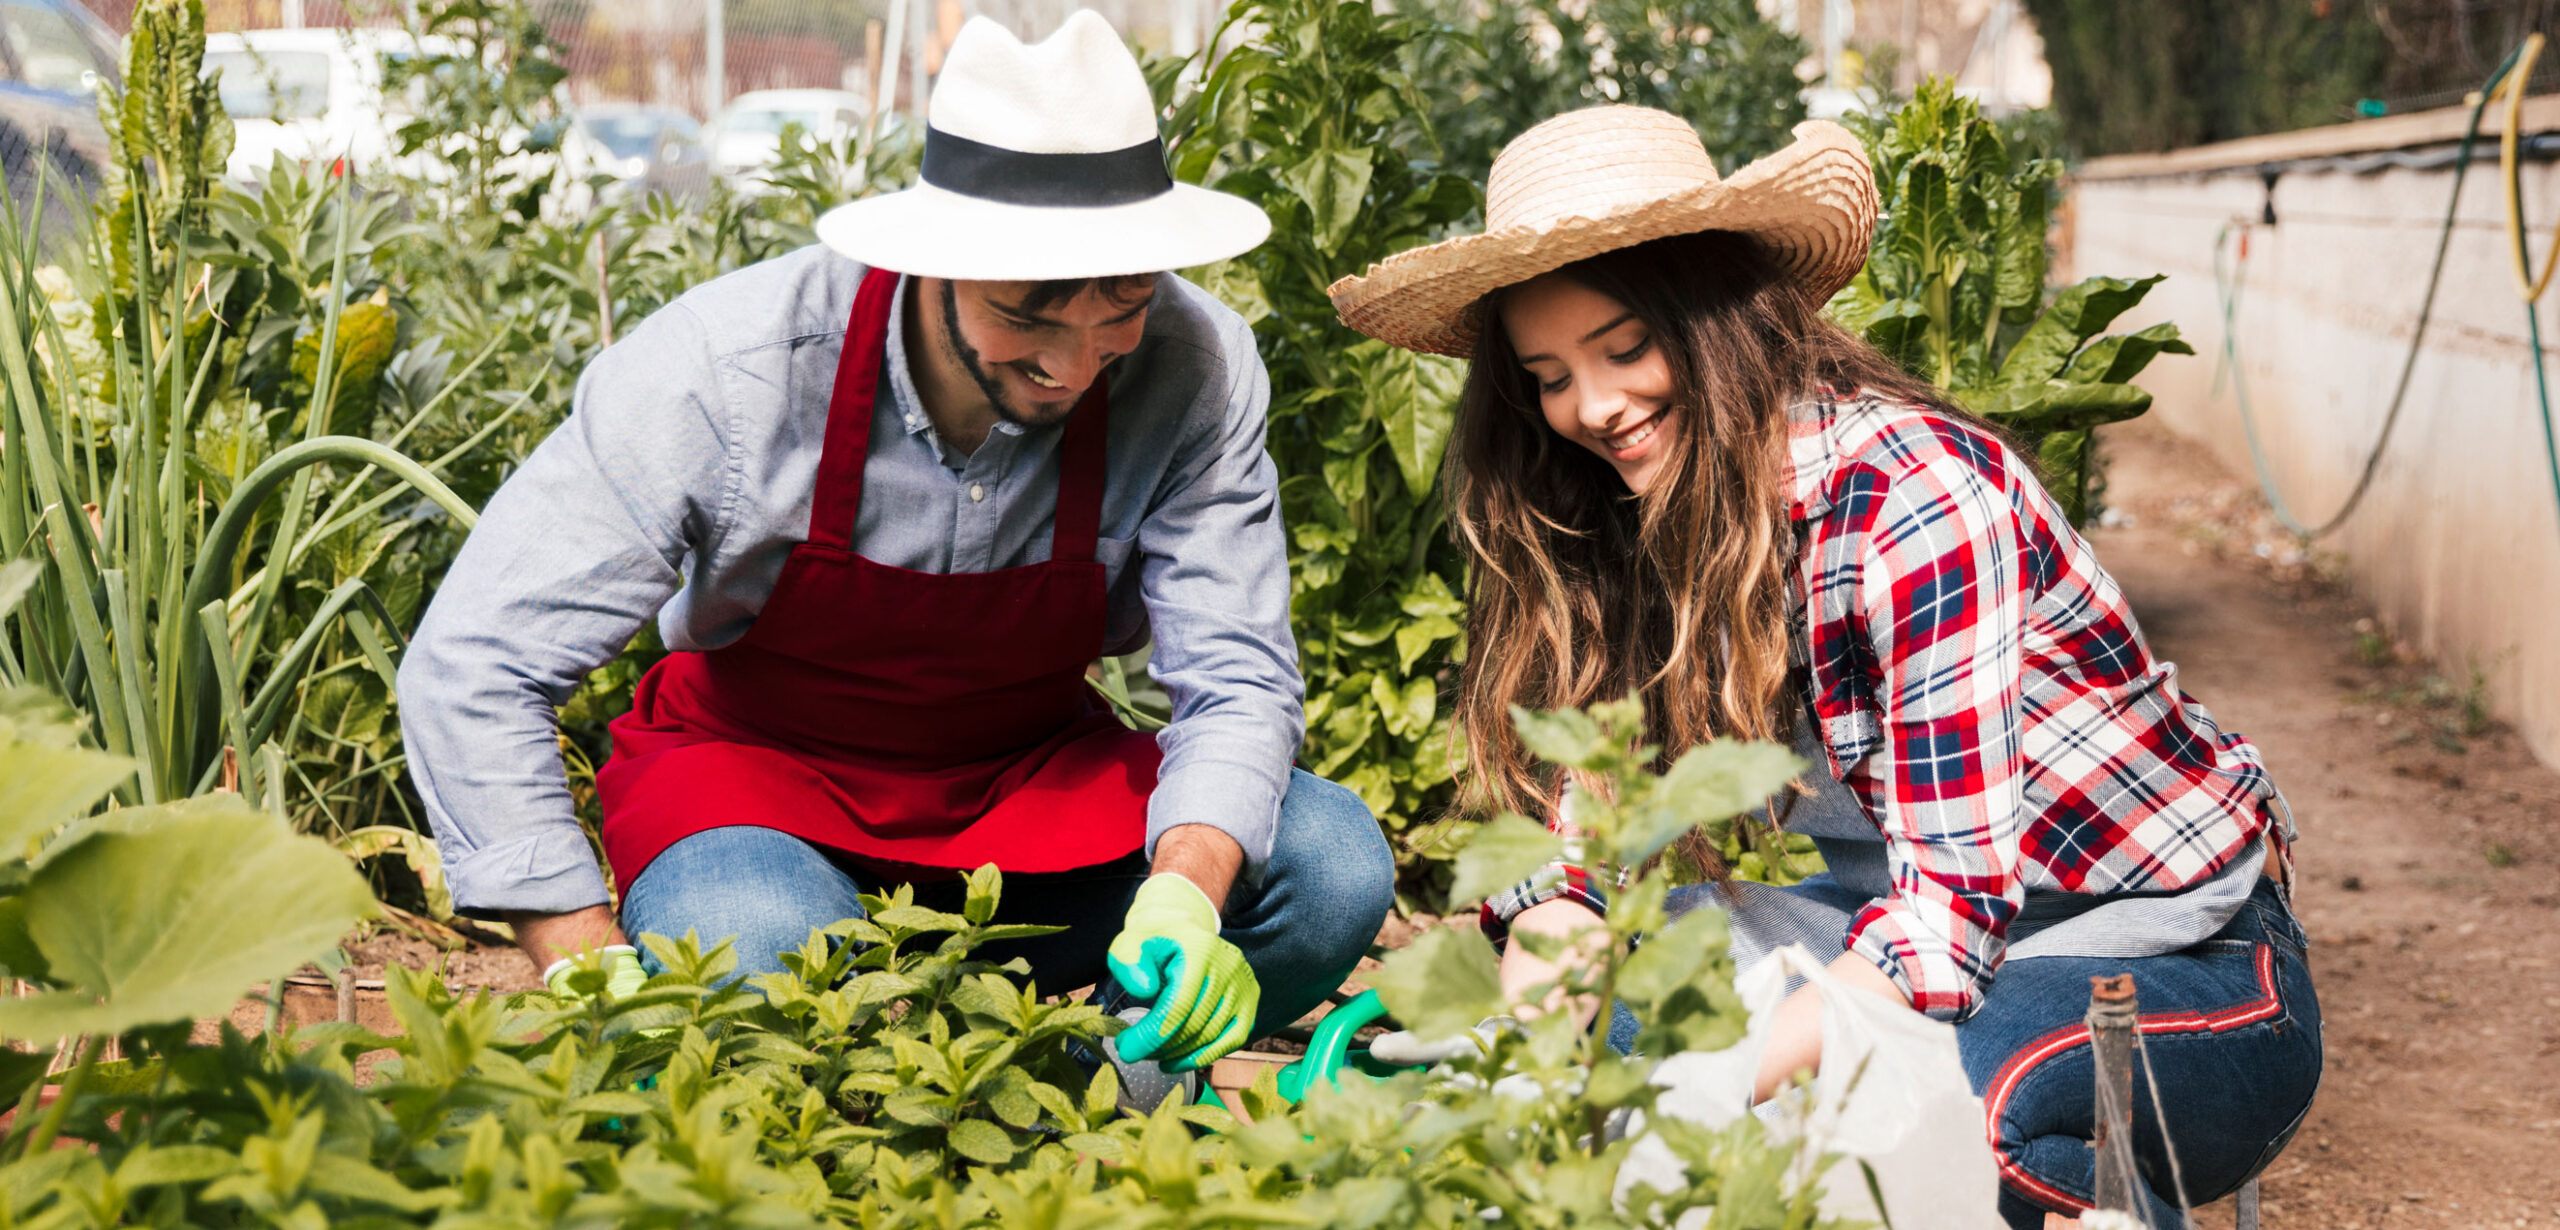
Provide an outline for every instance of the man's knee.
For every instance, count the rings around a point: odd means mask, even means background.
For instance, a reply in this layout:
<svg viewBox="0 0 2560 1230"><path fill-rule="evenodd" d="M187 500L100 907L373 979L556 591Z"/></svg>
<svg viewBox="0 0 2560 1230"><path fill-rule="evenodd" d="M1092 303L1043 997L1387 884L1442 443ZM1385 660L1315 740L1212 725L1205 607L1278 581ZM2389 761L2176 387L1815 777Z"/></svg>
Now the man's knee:
<svg viewBox="0 0 2560 1230"><path fill-rule="evenodd" d="M1347 920L1349 930L1357 931L1362 952L1393 904L1395 864L1392 852L1373 814L1358 795L1344 787L1301 770L1292 770L1290 785L1282 806L1268 877L1285 881L1289 898L1305 904L1323 903L1324 913Z"/></svg>
<svg viewBox="0 0 2560 1230"><path fill-rule="evenodd" d="M693 932L706 952L724 941L732 942L740 978L781 970L780 954L801 949L815 929L861 914L857 888L849 876L815 847L780 831L735 825L693 834L668 847L624 891L622 925L635 942L645 933L676 939Z"/></svg>

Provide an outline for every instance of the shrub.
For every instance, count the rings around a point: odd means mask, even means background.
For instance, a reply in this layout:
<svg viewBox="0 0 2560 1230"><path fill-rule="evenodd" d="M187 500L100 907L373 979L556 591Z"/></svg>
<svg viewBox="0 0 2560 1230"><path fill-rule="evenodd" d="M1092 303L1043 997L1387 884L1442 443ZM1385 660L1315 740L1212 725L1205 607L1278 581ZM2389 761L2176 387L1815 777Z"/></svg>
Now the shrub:
<svg viewBox="0 0 2560 1230"><path fill-rule="evenodd" d="M2356 118L2355 103L2384 88L2388 19L2386 2L2301 4L2290 0L2159 0L2132 6L2109 0L2026 0L2052 69L2053 105L2067 138L2082 152L2093 155L2169 149ZM2424 88L2466 87L2488 72L2485 61L2474 68L2435 73ZM2440 21L2448 5L2400 3L2403 8L2433 10L2413 15ZM2458 22L2491 5L2465 4Z"/></svg>
<svg viewBox="0 0 2560 1230"><path fill-rule="evenodd" d="M991 867L972 874L960 914L919 909L907 890L863 898L867 916L826 927L751 990L733 984L727 949L647 937L665 970L619 1000L594 968L570 976L582 997L455 995L430 974L388 971L397 1038L339 1023L191 1046L186 1026L114 1021L125 1059L84 1063L31 1131L31 1094L0 1150L0 1217L43 1225L860 1225L866 1227L1360 1225L1378 1227L1665 1225L1712 1207L1714 1226L1825 1229L1799 1148L1769 1139L1751 1116L1720 1130L1653 1124L1685 1168L1680 1191L1615 1191L1630 1116L1653 1105L1645 1061L1622 1059L1565 1014L1550 1015L1451 1070L1318 1087L1292 1108L1266 1083L1244 1097L1254 1122L1171 1099L1146 1116L1121 1112L1114 1072L1077 1058L1119 1024L1077 1000L1046 1000L971 952L979 943L1043 930L991 925L1002 881ZM1716 911L1665 923L1663 878L1640 867L1679 831L1720 821L1779 785L1797 765L1780 747L1721 744L1693 750L1656 778L1635 702L1521 719L1530 747L1587 777L1590 836L1578 855L1595 874L1634 876L1611 908L1605 952L1563 988L1629 1003L1650 1053L1731 1043L1743 1030ZM1416 1030L1450 1034L1499 1008L1489 950L1474 932L1438 931L1389 962L1381 987ZM1456 864L1462 895L1506 884L1558 852L1553 838L1517 816L1488 827ZM0 782L69 781L81 763L0 777ZM43 1060L21 1055L13 1071L32 1091ZM148 854L140 842L115 847L116 867ZM2 1014L12 1036L51 1040ZM240 958L200 979L244 976ZM24 974L16 949L0 943L11 974ZM0 821L30 814L0 802Z"/></svg>
<svg viewBox="0 0 2560 1230"><path fill-rule="evenodd" d="M1201 279L1252 322L1271 381L1268 448L1278 468L1283 516L1291 534L1292 620L1307 685L1306 766L1357 791L1393 835L1413 832L1447 808L1455 753L1438 695L1463 655L1459 565L1436 488L1461 365L1385 346L1341 325L1324 293L1331 281L1433 237L1478 207L1478 188L1437 159L1429 81L1411 68L1442 36L1412 17L1380 12L1364 0L1239 0L1214 47L1236 41L1177 108L1169 133L1176 177L1247 197L1271 214L1273 235L1257 250L1201 273Z"/></svg>
<svg viewBox="0 0 2560 1230"><path fill-rule="evenodd" d="M2076 524L2093 517L2093 428L2144 414L2153 398L2129 381L2160 354L2194 354L2173 324L2161 323L2121 337L2101 334L2161 280L2094 277L2048 293L2046 239L2059 162L2013 140L1943 78L1924 82L1910 102L1879 114L1850 116L1874 166L1882 207L1868 264L1829 306L1832 316L1967 407L2009 430L2037 460L2046 481Z"/></svg>
<svg viewBox="0 0 2560 1230"><path fill-rule="evenodd" d="M1566 111L1607 102L1663 109L1691 121L1724 174L1783 146L1806 113L1795 69L1811 52L1804 40L1766 20L1752 0L1530 0L1526 3L1439 0L1423 8L1462 37L1430 74L1438 125L1450 165L1480 183L1503 145L1534 124Z"/></svg>
<svg viewBox="0 0 2560 1230"><path fill-rule="evenodd" d="M126 802L163 803L211 789L232 769L254 795L282 795L288 778L381 784L383 759L364 728L378 725L402 622L396 563L420 519L405 498L469 521L472 513L436 477L450 456L421 464L379 442L332 433L370 415L384 374L397 367L395 321L357 288L361 258L382 217L309 180L281 174L251 203L212 181L230 132L211 85L200 81L204 14L199 0L152 0L137 11L124 92L109 96L113 189L86 221L87 261L44 267L28 229L12 215L0 227L0 553L36 552L25 595L0 613L0 687L33 684L72 699L97 720L82 738L136 763L117 790ZM336 465L337 485L318 486L314 468Z"/></svg>

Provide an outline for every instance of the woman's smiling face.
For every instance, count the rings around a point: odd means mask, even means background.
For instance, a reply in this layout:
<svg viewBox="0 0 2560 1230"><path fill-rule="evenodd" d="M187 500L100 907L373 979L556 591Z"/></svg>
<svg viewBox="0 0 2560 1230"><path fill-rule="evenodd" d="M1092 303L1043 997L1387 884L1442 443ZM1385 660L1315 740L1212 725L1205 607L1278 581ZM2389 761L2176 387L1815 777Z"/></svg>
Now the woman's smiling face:
<svg viewBox="0 0 2560 1230"><path fill-rule="evenodd" d="M1658 340L1624 303L1560 274L1550 273L1511 289L1502 299L1500 316L1515 355L1536 383L1543 418L1555 432L1606 459L1633 491L1641 493L1669 456L1683 426L1671 404L1673 377Z"/></svg>

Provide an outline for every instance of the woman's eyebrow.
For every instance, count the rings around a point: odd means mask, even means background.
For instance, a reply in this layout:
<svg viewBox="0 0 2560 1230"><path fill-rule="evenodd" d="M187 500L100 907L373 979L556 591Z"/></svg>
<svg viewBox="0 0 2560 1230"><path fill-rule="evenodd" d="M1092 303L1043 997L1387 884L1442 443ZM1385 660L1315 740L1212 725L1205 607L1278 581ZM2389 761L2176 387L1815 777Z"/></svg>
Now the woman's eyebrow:
<svg viewBox="0 0 2560 1230"><path fill-rule="evenodd" d="M1584 335L1581 341L1586 344L1596 340L1635 318L1635 313L1629 311Z"/></svg>
<svg viewBox="0 0 2560 1230"><path fill-rule="evenodd" d="M1632 311L1628 311L1583 336L1579 341L1585 345L1596 340L1634 319L1635 315ZM1517 361L1523 365L1538 361L1556 361L1554 356L1542 352L1518 356Z"/></svg>

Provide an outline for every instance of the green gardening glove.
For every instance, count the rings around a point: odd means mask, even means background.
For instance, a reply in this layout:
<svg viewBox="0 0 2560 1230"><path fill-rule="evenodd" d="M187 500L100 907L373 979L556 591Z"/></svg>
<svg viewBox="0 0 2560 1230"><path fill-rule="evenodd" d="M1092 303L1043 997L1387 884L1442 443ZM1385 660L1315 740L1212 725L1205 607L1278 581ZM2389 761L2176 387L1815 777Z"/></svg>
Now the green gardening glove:
<svg viewBox="0 0 2560 1230"><path fill-rule="evenodd" d="M566 998L576 994L569 986L570 976L579 970L601 968L607 971L608 979L605 990L612 999L619 1000L638 993L648 979L636 949L628 945L607 945L589 954L560 958L544 972L543 983L552 994Z"/></svg>
<svg viewBox="0 0 2560 1230"><path fill-rule="evenodd" d="M1152 1011L1113 1039L1118 1058L1132 1062L1162 1055L1161 1067L1176 1073L1204 1067L1247 1042L1259 1005L1259 985L1241 950L1221 937L1218 910L1192 881L1178 874L1155 874L1141 886L1127 914L1123 930L1109 947L1106 964L1121 988L1135 1000L1152 1005Z"/></svg>

